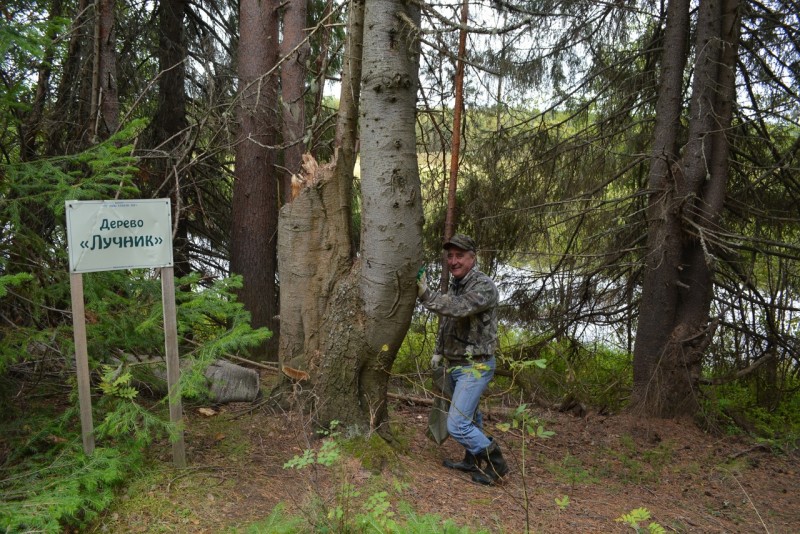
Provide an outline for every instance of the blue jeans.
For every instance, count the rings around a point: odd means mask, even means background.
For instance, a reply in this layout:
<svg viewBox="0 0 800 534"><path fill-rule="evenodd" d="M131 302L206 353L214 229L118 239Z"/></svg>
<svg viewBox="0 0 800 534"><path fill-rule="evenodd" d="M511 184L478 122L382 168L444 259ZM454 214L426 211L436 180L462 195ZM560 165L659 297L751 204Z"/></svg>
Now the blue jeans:
<svg viewBox="0 0 800 534"><path fill-rule="evenodd" d="M458 366L448 369L448 374L453 388L453 392L447 422L448 432L453 438L472 454L477 454L487 448L491 442L482 431L482 415L478 409L480 398L494 374L496 365L495 358L491 356L489 360L469 366Z"/></svg>

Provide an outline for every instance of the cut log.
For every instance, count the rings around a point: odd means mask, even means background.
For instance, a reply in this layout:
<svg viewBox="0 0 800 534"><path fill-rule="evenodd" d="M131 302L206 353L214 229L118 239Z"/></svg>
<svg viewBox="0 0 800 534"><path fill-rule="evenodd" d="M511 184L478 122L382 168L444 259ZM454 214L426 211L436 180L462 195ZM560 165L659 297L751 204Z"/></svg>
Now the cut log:
<svg viewBox="0 0 800 534"><path fill-rule="evenodd" d="M205 371L205 375L210 383L211 400L217 403L238 402L251 402L256 400L260 391L259 376L255 370L249 369L224 360L218 360Z"/></svg>
<svg viewBox="0 0 800 534"><path fill-rule="evenodd" d="M223 359L214 361L204 372L209 388L209 400L218 404L234 402L251 402L257 399L260 393L260 376L255 370L235 364ZM164 359L156 358L147 360L126 354L122 354L120 358L115 358L116 363L128 365L132 369L134 378L131 384L140 391L156 396L162 396L167 394L166 380L166 367Z"/></svg>

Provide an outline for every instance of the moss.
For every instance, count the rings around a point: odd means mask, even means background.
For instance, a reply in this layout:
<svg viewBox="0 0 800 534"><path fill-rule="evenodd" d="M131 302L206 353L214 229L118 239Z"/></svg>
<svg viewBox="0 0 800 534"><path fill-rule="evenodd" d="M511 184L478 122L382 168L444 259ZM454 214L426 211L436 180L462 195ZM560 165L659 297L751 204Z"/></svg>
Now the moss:
<svg viewBox="0 0 800 534"><path fill-rule="evenodd" d="M352 456L360 460L362 466L374 474L378 474L387 470L395 471L400 467L399 454L407 445L407 439L403 439L402 436L396 436L394 442L390 443L374 432L368 436L360 436L345 440L342 444L343 449Z"/></svg>

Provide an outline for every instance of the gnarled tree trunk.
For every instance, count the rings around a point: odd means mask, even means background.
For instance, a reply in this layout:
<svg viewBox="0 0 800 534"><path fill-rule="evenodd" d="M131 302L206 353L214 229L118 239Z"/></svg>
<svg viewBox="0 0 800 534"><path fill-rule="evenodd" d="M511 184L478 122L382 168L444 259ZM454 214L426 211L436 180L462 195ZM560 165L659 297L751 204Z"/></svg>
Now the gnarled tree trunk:
<svg viewBox="0 0 800 534"><path fill-rule="evenodd" d="M649 179L650 201L648 208L648 252L640 313L634 352L634 380L633 405L650 415L667 416L687 415L695 413L702 358L714 332L709 315L713 288L714 240L710 239L717 231L727 183L729 144L726 134L731 124L739 21L737 0L701 0L698 12L694 74L689 113L688 140L679 159L675 157L679 127L683 71L687 50L682 45L689 33L689 3L685 0L672 0L669 5L665 43L665 58L657 113L656 140Z"/></svg>
<svg viewBox="0 0 800 534"><path fill-rule="evenodd" d="M309 376L290 391L308 391L304 407L312 410L320 426L336 419L346 426L383 430L386 417L386 389L390 368L409 325L416 297L415 275L421 261L422 212L415 140L415 109L417 82L417 54L414 39L419 23L419 12L413 5L395 0L376 0L366 4L361 106L362 232L360 258L352 261L349 244L349 180L331 179L332 168L319 169L297 198L282 209L279 236L279 261L281 277L281 363L302 372L293 376Z"/></svg>

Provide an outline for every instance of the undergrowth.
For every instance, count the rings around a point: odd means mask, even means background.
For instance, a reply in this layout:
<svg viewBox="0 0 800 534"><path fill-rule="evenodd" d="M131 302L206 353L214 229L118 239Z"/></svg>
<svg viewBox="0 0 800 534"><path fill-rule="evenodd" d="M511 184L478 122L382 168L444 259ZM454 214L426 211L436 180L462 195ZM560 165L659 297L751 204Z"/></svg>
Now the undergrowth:
<svg viewBox="0 0 800 534"><path fill-rule="evenodd" d="M313 471L322 467L332 470L337 481L337 490L334 500L330 504L319 491L307 501L300 515L286 515L283 505L278 505L267 519L250 524L244 531L237 530L233 532L259 533L264 532L298 533L313 532L321 534L334 533L370 534L374 533L409 534L480 534L488 532L459 525L451 519L444 519L436 514L419 514L407 503L402 500L403 492L408 489L408 484L397 478L388 479L384 473L396 471L391 464L396 461L396 451L375 434L368 436L356 436L343 439L337 430L335 421L330 431L322 431L322 442L315 448L308 448L285 463L283 468L304 471ZM345 464L345 453L349 457L358 458L373 474L367 482L358 487L350 480ZM311 486L316 477L309 475Z"/></svg>
<svg viewBox="0 0 800 534"><path fill-rule="evenodd" d="M142 465L143 453L142 441L132 438L114 441L112 446L96 447L91 455L85 455L79 433L71 429L76 413L68 409L62 416L46 422L41 419L28 420L43 425L35 431L27 425L6 434L12 453L3 465L0 483L0 530L7 532L62 532L65 526L80 527L95 519L113 500L115 487L127 479ZM101 434L107 429L99 429Z"/></svg>

